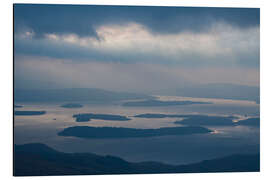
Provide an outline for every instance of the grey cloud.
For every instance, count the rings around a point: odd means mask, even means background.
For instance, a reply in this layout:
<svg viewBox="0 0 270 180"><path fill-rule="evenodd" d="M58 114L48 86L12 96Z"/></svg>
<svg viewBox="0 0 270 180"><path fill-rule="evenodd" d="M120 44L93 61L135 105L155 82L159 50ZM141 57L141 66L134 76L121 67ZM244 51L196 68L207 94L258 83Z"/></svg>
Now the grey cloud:
<svg viewBox="0 0 270 180"><path fill-rule="evenodd" d="M260 13L259 9L253 8L228 8L176 7L169 7L125 6L95 6L91 5L87 6L77 5L46 5L24 4L14 4L14 11L15 33L24 27L31 28L38 36L42 36L45 33L74 33L80 36L92 36L98 38L95 30L98 26L106 24L118 24L130 22L134 22L142 24L154 33L175 33L185 31L189 31L198 32L207 31L211 26L217 22L224 22L240 28L246 28L260 25Z"/></svg>
<svg viewBox="0 0 270 180"><path fill-rule="evenodd" d="M159 7L101 6L32 5L15 4L14 8L15 38L15 88L38 88L92 87L116 90L123 89L130 91L149 91L159 89L163 87L174 88L192 83L230 83L259 85L259 50L260 46L259 37L259 9L235 8L193 8ZM99 27L117 25L126 26L131 22L141 25L147 30L150 38L149 42L140 42L140 38L135 38L134 42L127 44L114 44L118 39L107 47L106 41L98 33ZM46 38L46 34L54 34L58 35L75 34L80 38L87 38L92 37L100 44L99 49L90 43L86 47L76 43L70 43L59 40L54 41ZM33 31L34 37L21 37L24 33ZM179 42L167 37L180 34ZM131 37L137 36L132 32Z"/></svg>
<svg viewBox="0 0 270 180"><path fill-rule="evenodd" d="M132 64L137 63L148 63L168 65L175 65L189 67L218 66L229 67L233 66L246 67L259 67L259 34L257 34L256 30L249 32L236 30L234 35L232 30L229 30L221 37L213 35L210 33L206 35L214 40L202 40L202 43L208 43L208 44L196 44L201 43L200 41L188 42L186 43L191 43L190 47L182 49L177 49L170 53L170 51L178 45L177 42L170 42L170 40L165 41L162 38L164 46L161 43L160 47L154 42L150 41L152 49L146 52L145 49L149 48L149 44L145 44L138 40L137 43L130 47L115 47L106 47L106 42L100 41L101 45L105 44L97 48L90 44L86 47L78 44L70 43L59 40L55 41L44 38L15 38L15 54L41 56L74 60L79 63L80 62L94 61L122 63ZM209 46L209 48L199 49L202 47L207 47L210 42L215 44ZM245 39L250 37L248 36L255 36L249 40ZM187 37L187 41L194 38L190 37ZM201 34L202 38L205 38L205 34ZM157 39L154 35L153 40ZM217 41L216 38L222 38ZM201 38L199 36L195 38ZM232 36L234 37L226 37L228 36Z"/></svg>

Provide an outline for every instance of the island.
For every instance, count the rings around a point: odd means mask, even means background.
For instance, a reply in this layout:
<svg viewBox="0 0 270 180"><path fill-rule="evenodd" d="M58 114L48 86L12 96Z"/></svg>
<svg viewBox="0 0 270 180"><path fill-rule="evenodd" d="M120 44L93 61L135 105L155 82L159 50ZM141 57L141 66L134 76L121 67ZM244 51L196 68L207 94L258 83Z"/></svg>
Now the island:
<svg viewBox="0 0 270 180"><path fill-rule="evenodd" d="M79 122L86 122L91 120L92 119L102 120L117 121L127 121L132 119L126 117L126 116L117 115L105 114L96 114L90 113L86 113L84 114L77 114L73 115L73 118L76 118L76 121Z"/></svg>
<svg viewBox="0 0 270 180"><path fill-rule="evenodd" d="M66 103L68 104L64 104L59 107L68 108L82 108L83 106L83 105L75 103Z"/></svg>
<svg viewBox="0 0 270 180"><path fill-rule="evenodd" d="M231 116L215 116L197 115L193 115L191 116L187 116L182 120L173 122L176 124L189 125L193 126L196 125L201 126L205 125L212 126L238 126L242 125L247 126L260 126L260 118L249 118L244 120L236 121L238 122L233 122L233 120L237 119L237 117Z"/></svg>
<svg viewBox="0 0 270 180"><path fill-rule="evenodd" d="M198 115L194 115L178 114L157 114L151 113L147 113L145 114L139 114L134 116L134 117L141 118L182 118L196 116Z"/></svg>
<svg viewBox="0 0 270 180"><path fill-rule="evenodd" d="M213 104L210 102L205 102L189 101L168 101L152 100L145 100L141 101L134 101L126 102L121 105L125 106L129 106L133 107L133 106L137 107L144 106L152 106L150 107L159 106L173 106L184 105L201 104Z"/></svg>
<svg viewBox="0 0 270 180"><path fill-rule="evenodd" d="M260 118L247 118L249 119L239 121L235 124L239 125L252 126L258 126L259 128L260 124Z"/></svg>
<svg viewBox="0 0 270 180"><path fill-rule="evenodd" d="M60 175L81 175L116 174L135 174L158 173L196 173L219 172L256 172L260 171L260 154L233 154L228 156L212 159L190 164L180 165L173 165L156 162L130 162L118 157L112 156L111 155L103 156L91 153L65 153L57 151L44 144L38 143L31 143L33 144L14 145L14 167L13 176L37 176Z"/></svg>
<svg viewBox="0 0 270 180"><path fill-rule="evenodd" d="M111 127L101 127L79 126L75 126L73 127L69 127L58 133L59 136L70 136L84 138L125 138L146 137L160 136L171 135L182 135L204 133L208 133L212 132L212 130L202 127L197 126L177 127L170 127L155 129L139 129L133 128Z"/></svg>
<svg viewBox="0 0 270 180"><path fill-rule="evenodd" d="M203 125L214 126L234 126L237 124L232 121L237 118L233 116L217 116L199 115L190 115L192 116L187 116L182 120L173 122L176 124L188 125L195 126L193 125L199 126Z"/></svg>
<svg viewBox="0 0 270 180"><path fill-rule="evenodd" d="M181 114L157 114L145 113L147 114L142 114L136 115L133 117L142 118L183 118L183 120L179 120L174 122L176 124L188 125L195 126L207 125L220 126L218 125L225 126L231 126L238 125L232 121L239 118L235 116L211 116L207 115Z"/></svg>
<svg viewBox="0 0 270 180"><path fill-rule="evenodd" d="M43 115L47 112L45 111L16 111L15 110L14 115L19 116L32 116L39 115Z"/></svg>

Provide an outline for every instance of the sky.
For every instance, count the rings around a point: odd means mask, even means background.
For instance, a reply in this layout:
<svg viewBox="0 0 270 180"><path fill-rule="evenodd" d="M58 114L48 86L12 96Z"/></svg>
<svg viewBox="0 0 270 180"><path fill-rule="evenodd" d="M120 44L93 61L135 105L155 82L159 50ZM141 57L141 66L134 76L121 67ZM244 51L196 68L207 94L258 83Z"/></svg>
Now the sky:
<svg viewBox="0 0 270 180"><path fill-rule="evenodd" d="M15 88L23 89L74 88L100 88L110 90L140 92L169 88L173 89L194 84L225 83L254 86L259 86L260 34L260 13L258 8L217 8L167 7L121 6L65 5L44 5L14 4L14 62Z"/></svg>

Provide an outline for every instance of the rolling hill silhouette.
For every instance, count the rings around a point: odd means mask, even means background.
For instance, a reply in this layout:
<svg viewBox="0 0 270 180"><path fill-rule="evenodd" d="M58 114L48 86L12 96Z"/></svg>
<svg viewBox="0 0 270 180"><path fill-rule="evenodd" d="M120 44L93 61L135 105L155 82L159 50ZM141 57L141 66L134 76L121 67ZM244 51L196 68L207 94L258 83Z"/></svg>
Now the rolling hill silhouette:
<svg viewBox="0 0 270 180"><path fill-rule="evenodd" d="M159 173L190 173L223 172L258 172L260 169L260 158L259 154L232 155L226 157L202 161L202 162L185 165L170 165L157 162L145 162L135 163L129 162L117 157L111 156L102 156L90 153L67 153L59 152L43 144L35 143L36 144L15 145L14 156L14 176L34 176L57 175L86 175L109 174L136 174Z"/></svg>

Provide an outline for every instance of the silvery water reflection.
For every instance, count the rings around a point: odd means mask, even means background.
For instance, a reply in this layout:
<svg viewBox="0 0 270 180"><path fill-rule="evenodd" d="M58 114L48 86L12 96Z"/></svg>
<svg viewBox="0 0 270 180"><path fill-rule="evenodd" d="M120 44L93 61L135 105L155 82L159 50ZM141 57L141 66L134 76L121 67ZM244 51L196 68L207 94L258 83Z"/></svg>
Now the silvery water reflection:
<svg viewBox="0 0 270 180"><path fill-rule="evenodd" d="M259 105L251 101L243 101L215 99L176 97L169 97L161 96L160 100L196 100L213 102L213 104L159 107L124 107L118 104L114 105L100 105L84 104L84 108L72 109L68 109L60 107L61 104L26 104L19 110L45 110L47 113L41 116L15 116L15 144L21 144L35 142L39 142L44 143L58 150L65 152L91 152L104 155L107 154L114 155L130 161L159 161L174 164L179 164L195 162L202 160L238 153L254 153L259 151L259 128L246 126L224 127L207 127L215 131L210 134L200 134L177 136L166 136L142 138L108 139L84 139L73 137L68 137L58 136L57 133L67 127L80 125L85 126L99 126L139 128L155 128L180 126L172 123L181 118L169 118L155 119L139 118L131 117L137 114L149 113L186 114L235 115L243 118L259 116ZM127 121L115 121L93 120L86 122L76 122L72 115L80 113L96 113L124 115L128 116L133 120Z"/></svg>

